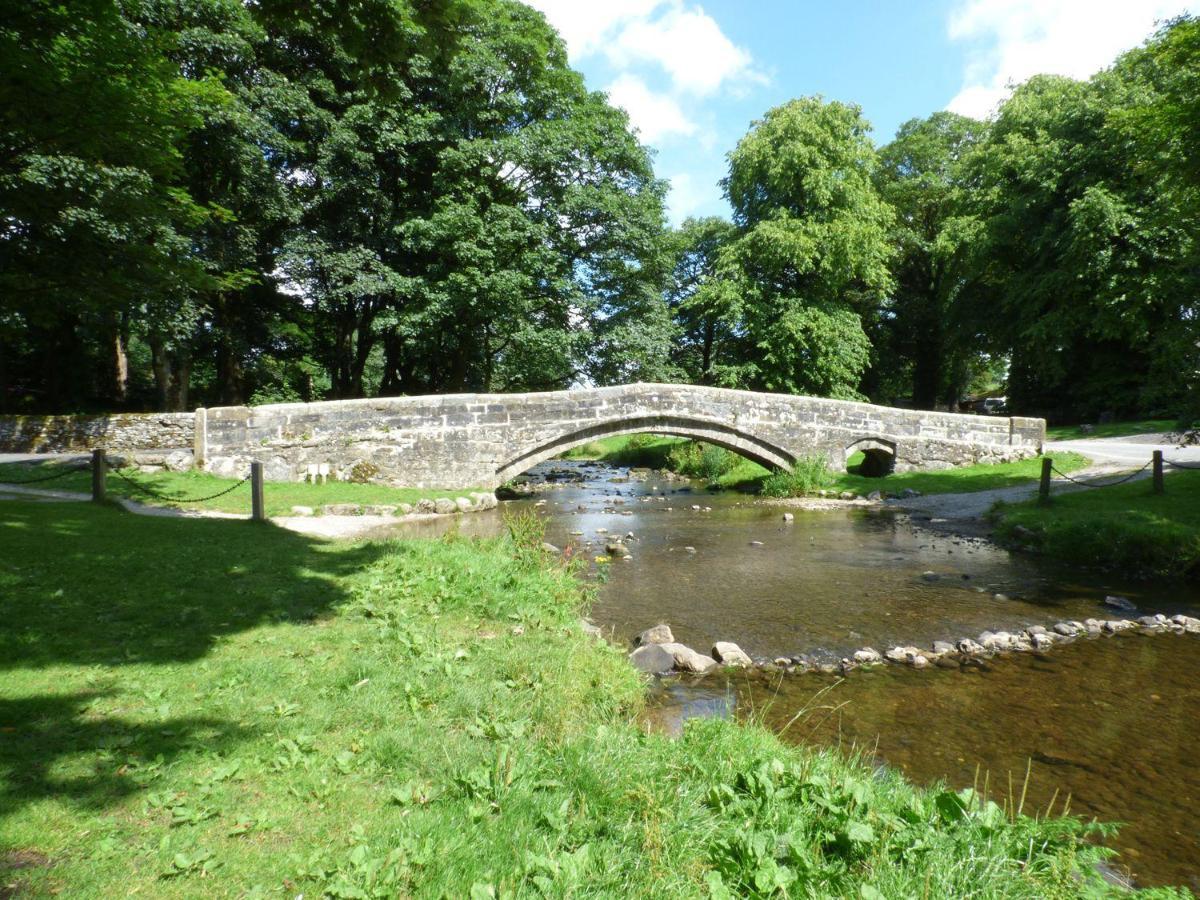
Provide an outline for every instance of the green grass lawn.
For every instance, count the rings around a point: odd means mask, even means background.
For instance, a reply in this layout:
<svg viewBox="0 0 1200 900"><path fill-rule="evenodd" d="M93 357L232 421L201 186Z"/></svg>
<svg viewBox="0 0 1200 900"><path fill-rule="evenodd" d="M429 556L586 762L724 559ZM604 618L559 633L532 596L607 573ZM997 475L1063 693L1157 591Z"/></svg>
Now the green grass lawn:
<svg viewBox="0 0 1200 900"><path fill-rule="evenodd" d="M848 491L865 495L877 490L895 494L909 488L925 494L972 492L1027 484L1040 478L1041 458L1032 458L1012 463L984 464L947 469L893 474L882 478L863 477L852 472L834 473L819 487L839 492ZM619 436L595 441L571 451L565 458L594 459L613 464L662 468L670 466L670 450L688 442L683 438L656 435L631 443L631 438L641 436ZM759 492L770 472L760 464L738 457L730 469L710 481L715 487ZM1076 453L1059 453L1055 455L1055 467L1067 473L1084 468L1088 463L1087 458ZM862 463L862 453L854 453L847 460L848 470Z"/></svg>
<svg viewBox="0 0 1200 900"><path fill-rule="evenodd" d="M1032 503L1000 506L994 513L1000 538L1021 545L1029 544L1049 556L1084 565L1099 566L1148 577L1200 577L1200 471L1183 471L1167 475L1163 495L1154 495L1149 479L1114 486L1053 495L1051 503L1045 507Z"/></svg>
<svg viewBox="0 0 1200 900"><path fill-rule="evenodd" d="M646 733L637 725L644 687L620 651L585 636L576 624L586 600L574 575L544 557L536 530L519 526L520 538L332 544L249 521L142 518L112 507L4 501L0 512L0 892L6 896L147 897L643 897L824 896L883 897L1074 897L1095 882L1090 863L1098 854L1077 822L1016 817L967 793L921 788L835 752L786 746L762 728L726 720L692 721L678 740Z"/></svg>
<svg viewBox="0 0 1200 900"><path fill-rule="evenodd" d="M1178 423L1176 419L1146 419L1134 421L1116 422L1102 424L1094 424L1091 432L1083 433L1078 425L1067 425L1051 426L1047 428L1047 439L1055 441L1115 437L1176 431Z"/></svg>
<svg viewBox="0 0 1200 900"><path fill-rule="evenodd" d="M111 470L106 481L108 495L135 500L150 505L250 514L251 494L249 481L220 498L195 503L156 499L137 489L142 486L169 497L200 498L214 494L238 483L239 479L222 478L202 472L161 472L144 473L131 469L120 470L137 484L133 485ZM263 485L267 516L287 516L294 505L309 506L319 512L323 504L342 503L381 505L414 504L420 499L452 498L465 495L474 488L451 490L397 488L380 485L333 481L322 484L268 481ZM47 475L61 468L80 464L48 462L33 466L22 463L0 464L0 479L19 480ZM91 493L91 471L82 471L51 481L29 484L33 488Z"/></svg>

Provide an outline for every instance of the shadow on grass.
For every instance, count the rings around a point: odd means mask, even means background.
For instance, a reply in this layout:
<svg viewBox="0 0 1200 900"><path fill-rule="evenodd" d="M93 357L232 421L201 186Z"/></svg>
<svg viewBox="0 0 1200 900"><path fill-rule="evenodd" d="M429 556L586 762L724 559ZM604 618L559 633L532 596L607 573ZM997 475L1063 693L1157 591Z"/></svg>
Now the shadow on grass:
<svg viewBox="0 0 1200 900"><path fill-rule="evenodd" d="M109 506L2 501L0 509L0 674L7 688L0 697L0 817L41 798L61 798L84 807L108 805L146 786L137 768L161 755L165 764L188 750L218 752L249 737L247 726L198 713L147 722L96 712L107 704L105 690L82 685L83 666L109 670L136 664L185 664L205 656L221 638L268 622L307 622L328 614L347 597L344 577L372 563L383 550L379 544L335 545L267 525L244 521L140 517ZM45 680L29 676L49 666L61 671L61 690L44 690ZM30 690L21 692L22 679L30 680Z"/></svg>
<svg viewBox="0 0 1200 900"><path fill-rule="evenodd" d="M95 717L88 714L92 704L106 696L104 692L85 692L0 700L0 819L24 805L49 798L65 799L80 807L101 808L144 789L157 770L170 764L180 753L196 748L216 754L248 736L245 727L207 717L173 717L153 723L135 723L113 716Z"/></svg>
<svg viewBox="0 0 1200 900"><path fill-rule="evenodd" d="M4 597L0 631L0 670L58 665L109 665L182 662L202 657L220 637L272 621L304 621L319 618L347 598L340 578L369 565L382 552L379 545L338 546L261 523L245 521L139 517L117 509L81 504L46 504L6 501L0 504L0 595Z"/></svg>

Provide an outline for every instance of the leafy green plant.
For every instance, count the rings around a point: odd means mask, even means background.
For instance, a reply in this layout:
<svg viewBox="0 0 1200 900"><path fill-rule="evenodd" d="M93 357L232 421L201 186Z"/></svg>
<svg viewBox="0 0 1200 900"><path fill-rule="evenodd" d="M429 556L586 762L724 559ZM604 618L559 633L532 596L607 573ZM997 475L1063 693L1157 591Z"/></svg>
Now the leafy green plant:
<svg viewBox="0 0 1200 900"><path fill-rule="evenodd" d="M771 473L762 482L761 493L766 496L780 498L802 496L830 486L834 483L835 478L828 468L828 459L823 453L800 458L790 471L781 470Z"/></svg>

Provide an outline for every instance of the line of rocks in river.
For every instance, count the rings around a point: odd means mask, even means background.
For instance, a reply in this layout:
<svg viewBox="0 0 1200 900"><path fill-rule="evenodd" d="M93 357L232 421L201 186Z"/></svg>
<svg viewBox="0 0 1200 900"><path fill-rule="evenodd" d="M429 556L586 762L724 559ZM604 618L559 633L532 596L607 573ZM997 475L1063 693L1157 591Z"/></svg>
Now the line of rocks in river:
<svg viewBox="0 0 1200 900"><path fill-rule="evenodd" d="M955 642L935 641L930 649L907 646L895 646L881 653L870 646L861 648L837 663L817 663L805 657L779 657L772 660L754 660L735 643L719 641L713 645L710 656L675 641L669 625L660 624L644 631L634 639L634 649L629 655L630 662L641 671L656 675L674 671L703 675L721 667L754 668L768 672L845 674L854 669L890 664L903 665L919 669L933 666L957 668L977 660L1011 652L1045 652L1053 647L1082 638L1095 638L1129 632L1141 634L1175 633L1200 635L1200 619L1180 614L1169 617L1159 614L1130 619L1060 621L1049 627L1031 626L1018 632L984 631L977 639L965 638Z"/></svg>
<svg viewBox="0 0 1200 900"><path fill-rule="evenodd" d="M445 515L494 509L498 506L496 496L488 492L471 492L467 495L454 498L420 499L415 503L377 504L336 503L323 505L320 509L321 514L327 516L371 516L400 517L412 515ZM296 516L306 517L315 515L316 511L312 506L291 506L291 513Z"/></svg>

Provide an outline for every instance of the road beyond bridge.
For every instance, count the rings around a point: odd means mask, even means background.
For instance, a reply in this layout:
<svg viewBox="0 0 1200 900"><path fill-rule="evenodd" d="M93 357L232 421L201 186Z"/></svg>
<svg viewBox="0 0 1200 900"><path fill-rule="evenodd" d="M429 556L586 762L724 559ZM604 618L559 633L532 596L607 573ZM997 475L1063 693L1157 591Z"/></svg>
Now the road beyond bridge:
<svg viewBox="0 0 1200 900"><path fill-rule="evenodd" d="M824 452L833 468L843 466L849 452L866 450L869 463L901 471L1023 458L1039 453L1045 436L1044 420L970 415L900 409L838 400L674 384L634 384L539 393L437 395L201 409L195 415L195 460L204 470L227 475L243 473L251 460L262 460L268 480L301 480L313 465L327 465L332 477L356 477L414 487L437 488L476 487L494 488L539 462L597 438L641 432L678 435L720 445L769 467L790 467L801 457Z"/></svg>

